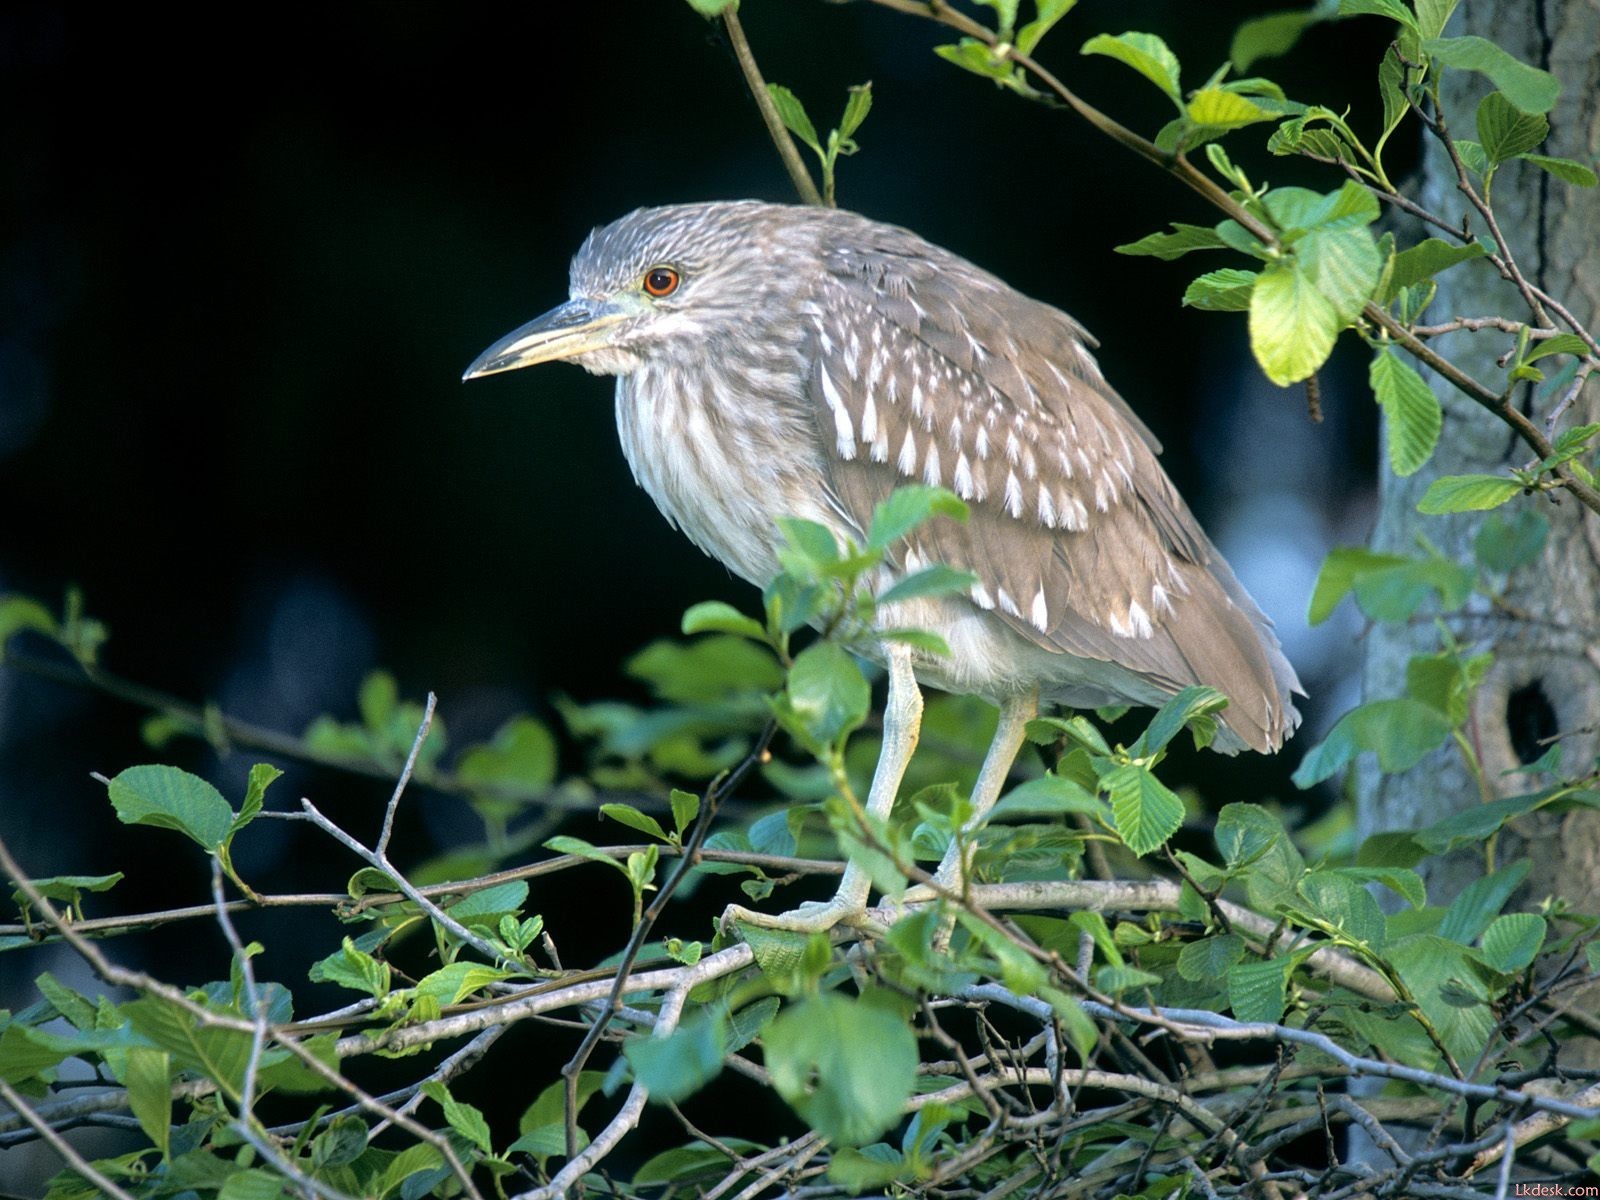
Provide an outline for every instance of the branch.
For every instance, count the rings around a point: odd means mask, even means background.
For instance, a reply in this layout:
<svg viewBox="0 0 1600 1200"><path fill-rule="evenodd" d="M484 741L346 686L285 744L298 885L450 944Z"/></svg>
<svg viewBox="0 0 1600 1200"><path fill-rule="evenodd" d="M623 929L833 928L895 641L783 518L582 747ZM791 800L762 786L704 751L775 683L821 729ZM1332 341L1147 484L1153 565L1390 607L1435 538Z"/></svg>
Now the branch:
<svg viewBox="0 0 1600 1200"><path fill-rule="evenodd" d="M805 164L793 139L783 122L754 57L739 20L735 3L724 10L723 19L735 57L769 134L800 198L807 205L822 206L823 199Z"/></svg>
<svg viewBox="0 0 1600 1200"><path fill-rule="evenodd" d="M4 1080L0 1080L0 1096L54 1149L73 1171L114 1200L133 1200L132 1196L121 1188L79 1155L75 1149L63 1138Z"/></svg>

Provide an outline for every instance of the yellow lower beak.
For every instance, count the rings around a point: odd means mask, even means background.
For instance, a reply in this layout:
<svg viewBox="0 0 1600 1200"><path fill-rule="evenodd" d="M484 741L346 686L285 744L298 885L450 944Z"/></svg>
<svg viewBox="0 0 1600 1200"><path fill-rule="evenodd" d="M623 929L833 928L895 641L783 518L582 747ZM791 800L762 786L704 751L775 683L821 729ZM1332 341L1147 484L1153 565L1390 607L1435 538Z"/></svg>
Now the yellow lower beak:
<svg viewBox="0 0 1600 1200"><path fill-rule="evenodd" d="M463 380L478 378L549 361L569 359L588 351L611 345L615 327L630 315L610 302L581 298L572 300L523 325L490 346L464 371Z"/></svg>

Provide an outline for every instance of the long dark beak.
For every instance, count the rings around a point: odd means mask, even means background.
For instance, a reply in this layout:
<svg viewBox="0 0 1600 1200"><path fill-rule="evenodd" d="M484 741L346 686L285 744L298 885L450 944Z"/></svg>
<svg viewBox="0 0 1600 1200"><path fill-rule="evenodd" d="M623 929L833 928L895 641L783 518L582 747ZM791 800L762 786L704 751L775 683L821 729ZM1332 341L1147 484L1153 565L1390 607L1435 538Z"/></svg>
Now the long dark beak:
<svg viewBox="0 0 1600 1200"><path fill-rule="evenodd" d="M578 298L570 301L523 325L490 346L467 368L462 377L464 381L548 361L568 359L588 351L603 348L611 344L614 327L630 315L612 302Z"/></svg>

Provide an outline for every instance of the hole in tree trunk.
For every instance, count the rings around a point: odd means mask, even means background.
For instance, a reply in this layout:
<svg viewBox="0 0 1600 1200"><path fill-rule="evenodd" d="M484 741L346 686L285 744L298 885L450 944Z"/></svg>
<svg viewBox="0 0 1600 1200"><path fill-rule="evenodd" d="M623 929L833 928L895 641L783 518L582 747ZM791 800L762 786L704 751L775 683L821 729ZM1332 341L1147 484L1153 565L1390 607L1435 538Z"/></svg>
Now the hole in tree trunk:
<svg viewBox="0 0 1600 1200"><path fill-rule="evenodd" d="M1536 680L1512 692L1507 701L1506 722L1509 739L1519 762L1526 764L1537 760L1548 748L1540 742L1558 733L1556 713L1540 682Z"/></svg>

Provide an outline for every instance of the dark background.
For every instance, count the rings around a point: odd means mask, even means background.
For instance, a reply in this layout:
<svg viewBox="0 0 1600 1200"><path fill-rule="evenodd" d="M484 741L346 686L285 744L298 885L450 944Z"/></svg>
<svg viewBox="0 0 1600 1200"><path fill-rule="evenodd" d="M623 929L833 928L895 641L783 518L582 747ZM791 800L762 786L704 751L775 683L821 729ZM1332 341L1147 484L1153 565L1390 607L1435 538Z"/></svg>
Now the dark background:
<svg viewBox="0 0 1600 1200"><path fill-rule="evenodd" d="M548 697L639 696L619 663L650 638L672 635L687 604L715 596L749 608L750 591L670 531L630 477L615 442L609 384L562 365L461 386L459 372L488 342L565 297L567 259L588 229L638 205L732 196L790 200L788 185L718 30L676 2L599 4L342 4L304 13L252 10L226 26L143 7L10 4L0 11L0 587L57 602L72 583L113 631L103 661L117 673L292 733L325 710L350 718L359 679L377 665L393 669L408 697L436 690L456 743L483 737L518 708L551 716ZM1308 730L1278 760L1185 759L1176 769L1216 802L1275 794L1298 805L1287 771L1352 696L1350 629L1306 630L1303 611L1325 548L1364 537L1372 499L1373 421L1359 354L1338 357L1324 376L1326 424L1308 423L1302 391L1273 389L1249 363L1243 319L1180 308L1183 284L1220 256L1170 264L1111 252L1172 220L1213 221L1199 199L1064 114L1028 104L934 58L935 27L864 6L749 0L744 22L768 78L795 87L825 130L852 84L872 79L876 104L840 174L841 203L917 230L1079 317L1101 340L1104 371L1166 443L1165 466L1271 616L1310 691ZM32 873L130 871L114 900L122 911L202 900L205 865L175 834L119 827L89 774L148 760L133 709L0 667L0 832ZM1166 35L1196 87L1224 57L1236 20L1275 5L1085 2L1046 43L1041 56L1093 102L1148 133L1170 116L1164 98L1123 66L1075 54L1085 37L1132 26ZM1325 27L1288 59L1259 65L1303 101L1354 105L1354 123L1370 128L1377 96L1367 94L1386 26L1369 20ZM242 867L277 890L338 888L353 862L309 831L275 825L240 846ZM116 949L191 983L226 972L216 929L198 925ZM298 769L274 791L277 808L304 794L363 831L378 813L381 787ZM456 800L420 796L399 853L419 859L475 826ZM180 746L161 753L237 794L250 756ZM20 1001L24 980L46 966L91 987L66 955L0 958L0 1003ZM1239 160L1278 183L1321 178L1264 154L1253 130L1230 141ZM306 962L332 945L332 921L296 928L266 919L247 931L273 944L305 934ZM475 1076L463 1093L489 1106L499 1134L530 1097ZM0 1152L0 1181L38 1178L36 1161ZM293 944L270 973L303 980ZM615 950L622 934L607 925L591 958ZM535 903L559 920L559 891Z"/></svg>

